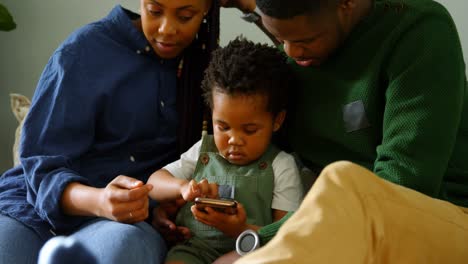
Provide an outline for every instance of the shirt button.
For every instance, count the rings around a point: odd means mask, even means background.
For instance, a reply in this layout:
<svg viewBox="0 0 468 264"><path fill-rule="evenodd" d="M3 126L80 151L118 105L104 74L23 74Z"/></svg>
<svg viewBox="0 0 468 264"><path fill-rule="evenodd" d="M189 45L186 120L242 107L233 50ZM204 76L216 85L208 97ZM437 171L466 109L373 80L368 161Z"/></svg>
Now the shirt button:
<svg viewBox="0 0 468 264"><path fill-rule="evenodd" d="M55 233L53 229L49 229L49 231L53 236L57 236L56 231Z"/></svg>
<svg viewBox="0 0 468 264"><path fill-rule="evenodd" d="M165 106L165 105L164 101L161 101L160 104L163 109Z"/></svg>
<svg viewBox="0 0 468 264"><path fill-rule="evenodd" d="M137 54L141 54L141 50L137 50L136 52Z"/></svg>
<svg viewBox="0 0 468 264"><path fill-rule="evenodd" d="M146 46L145 49L146 52L149 52L150 51L150 47L148 46Z"/></svg>
<svg viewBox="0 0 468 264"><path fill-rule="evenodd" d="M135 162L135 160L134 156L130 156L129 158L131 162Z"/></svg>

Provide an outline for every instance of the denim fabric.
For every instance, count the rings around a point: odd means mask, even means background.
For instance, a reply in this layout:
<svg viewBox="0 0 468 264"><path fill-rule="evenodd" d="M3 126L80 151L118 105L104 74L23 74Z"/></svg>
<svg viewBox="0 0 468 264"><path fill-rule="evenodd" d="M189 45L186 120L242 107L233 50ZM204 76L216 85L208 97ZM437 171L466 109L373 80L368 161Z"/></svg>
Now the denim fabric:
<svg viewBox="0 0 468 264"><path fill-rule="evenodd" d="M33 264L37 263L38 252L44 243L44 240L40 238L36 232L15 219L0 214L0 264L10 264L14 263L23 264Z"/></svg>
<svg viewBox="0 0 468 264"><path fill-rule="evenodd" d="M142 222L132 225L120 223L104 219L97 219L84 227L72 235L72 237L83 243L88 250L98 259L99 263L130 263L134 264L143 263L163 263L167 250L164 240L148 223Z"/></svg>
<svg viewBox="0 0 468 264"><path fill-rule="evenodd" d="M146 182L150 174L176 157L177 134L176 85L177 59L162 60L155 55L144 35L133 26L132 21L137 15L117 6L103 19L85 26L72 33L53 54L41 76L33 98L31 108L25 120L20 146L21 165L5 172L0 178L0 213L15 218L36 231L44 239L73 232L89 218L67 216L60 211L59 201L64 189L70 182L79 182L100 188L105 186L118 175L126 175Z"/></svg>
<svg viewBox="0 0 468 264"><path fill-rule="evenodd" d="M148 223L142 222L132 225L120 223L100 218L90 221L69 237L54 237L45 243L33 229L29 228L20 222L10 217L0 214L0 264L9 264L13 263L24 264L34 264L38 262L39 250L41 254L40 264L54 264L65 263L72 264L85 263L89 264L108 263L130 263L134 264L145 263L163 263L167 250L164 240Z"/></svg>

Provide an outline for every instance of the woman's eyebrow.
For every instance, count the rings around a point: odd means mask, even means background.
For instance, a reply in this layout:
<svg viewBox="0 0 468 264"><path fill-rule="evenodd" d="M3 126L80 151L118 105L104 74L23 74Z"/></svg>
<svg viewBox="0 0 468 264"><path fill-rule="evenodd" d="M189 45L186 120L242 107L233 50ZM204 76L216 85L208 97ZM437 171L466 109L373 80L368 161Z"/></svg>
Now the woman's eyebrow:
<svg viewBox="0 0 468 264"><path fill-rule="evenodd" d="M187 5L183 6L177 8L175 9L180 10L187 9L193 7L193 5ZM155 4L160 6L161 7L166 7L161 3L160 3L156 0L149 0Z"/></svg>
<svg viewBox="0 0 468 264"><path fill-rule="evenodd" d="M217 123L228 124L223 120L219 119L215 119L214 122Z"/></svg>

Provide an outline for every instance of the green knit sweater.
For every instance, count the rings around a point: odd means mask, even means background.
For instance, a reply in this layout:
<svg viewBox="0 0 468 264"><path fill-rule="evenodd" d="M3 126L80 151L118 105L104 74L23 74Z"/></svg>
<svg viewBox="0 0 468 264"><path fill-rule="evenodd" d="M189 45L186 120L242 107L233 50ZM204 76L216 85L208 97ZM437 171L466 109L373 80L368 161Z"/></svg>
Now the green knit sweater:
<svg viewBox="0 0 468 264"><path fill-rule="evenodd" d="M294 149L309 167L322 168L335 160L349 160L368 168L387 180L416 190L431 196L444 199L468 208L468 98L464 64L460 42L454 23L445 8L436 2L429 0L376 0L371 14L359 23L337 52L319 67L301 67L291 62L302 83L294 92L297 97L289 124L288 137Z"/></svg>

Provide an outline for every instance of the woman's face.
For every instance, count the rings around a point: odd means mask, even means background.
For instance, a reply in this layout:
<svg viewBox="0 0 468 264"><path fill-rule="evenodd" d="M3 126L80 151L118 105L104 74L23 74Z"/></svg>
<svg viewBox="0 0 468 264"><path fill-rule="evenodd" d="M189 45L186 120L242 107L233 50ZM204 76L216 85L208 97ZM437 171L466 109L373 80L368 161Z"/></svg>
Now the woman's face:
<svg viewBox="0 0 468 264"><path fill-rule="evenodd" d="M165 59L169 59L177 57L192 42L196 35L203 19L209 10L211 0L141 0L141 19L143 33L151 45L158 56Z"/></svg>

